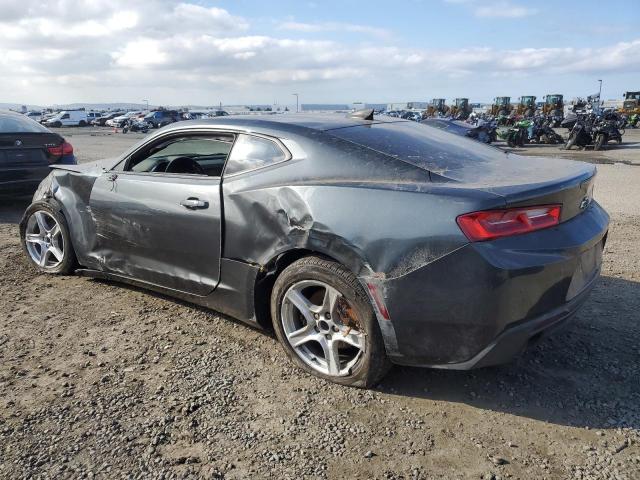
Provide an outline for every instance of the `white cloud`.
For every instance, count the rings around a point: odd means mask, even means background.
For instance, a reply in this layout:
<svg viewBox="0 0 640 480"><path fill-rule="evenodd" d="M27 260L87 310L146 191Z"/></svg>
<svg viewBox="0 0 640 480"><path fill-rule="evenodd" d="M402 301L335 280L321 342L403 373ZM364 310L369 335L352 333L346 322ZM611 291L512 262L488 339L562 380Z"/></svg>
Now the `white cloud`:
<svg viewBox="0 0 640 480"><path fill-rule="evenodd" d="M496 0L488 2L484 0L444 0L445 3L460 5L465 7L477 17L484 18L519 18L529 16L538 13L538 9L512 3L510 0Z"/></svg>
<svg viewBox="0 0 640 480"><path fill-rule="evenodd" d="M391 32L387 29L363 25L338 22L305 23L292 21L288 21L283 23L278 27L282 30L286 30L311 33L309 32L345 32L366 34L378 37L391 37Z"/></svg>
<svg viewBox="0 0 640 480"><path fill-rule="evenodd" d="M273 35L255 35L247 19L234 15L223 9L167 0L93 2L88 0L24 0L22 9L8 8L0 19L0 90L5 96L0 101L55 102L83 100L117 100L157 97L157 101L185 101L189 98L208 99L215 95L233 94L235 99L251 99L269 101L278 94L289 96L292 91L323 92L327 98L343 98L347 95L360 95L364 90L379 92L380 96L405 94L410 85L422 95L434 95L433 85L448 85L455 81L464 88L502 76L518 79L543 75L598 75L607 73L640 74L640 39L593 48L570 47L507 49L481 47L442 49L397 46L390 35L385 41L365 42L327 40L332 32L344 30L378 36L388 34L364 25L333 23L302 23L284 22ZM479 4L466 0L474 9ZM308 32L318 33L310 38Z"/></svg>
<svg viewBox="0 0 640 480"><path fill-rule="evenodd" d="M474 10L476 16L481 17L496 18L520 18L536 14L538 11L537 9L513 4L508 1L502 1L482 5L477 7Z"/></svg>

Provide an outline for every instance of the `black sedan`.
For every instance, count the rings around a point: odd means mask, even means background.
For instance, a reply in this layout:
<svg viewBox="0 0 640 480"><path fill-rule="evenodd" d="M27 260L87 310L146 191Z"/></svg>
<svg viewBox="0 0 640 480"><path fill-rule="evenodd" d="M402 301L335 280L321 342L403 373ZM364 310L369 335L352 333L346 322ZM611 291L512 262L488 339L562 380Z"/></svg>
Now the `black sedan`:
<svg viewBox="0 0 640 480"><path fill-rule="evenodd" d="M383 120L333 116L282 115L263 117L231 117L175 123L155 133L118 158L76 166L58 166L40 186L20 225L26 255L42 272L78 274L130 283L203 305L249 323L274 330L289 357L304 370L344 385L369 386L381 379L392 363L455 369L466 369L506 362L539 336L566 321L585 300L599 274L609 217L592 197L595 169L592 165L555 159L523 158L414 122L390 118Z"/></svg>
<svg viewBox="0 0 640 480"><path fill-rule="evenodd" d="M68 164L76 164L73 152L73 147L60 135L53 133L43 126L24 115L9 111L0 111L0 194L32 194L40 183L49 173L51 165Z"/></svg>
<svg viewBox="0 0 640 480"><path fill-rule="evenodd" d="M96 126L105 126L107 121L122 115L125 113L123 112L108 112L97 118L91 121L92 124Z"/></svg>
<svg viewBox="0 0 640 480"><path fill-rule="evenodd" d="M497 140L497 125L493 122L486 122L480 125L474 125L461 121L448 118L426 118L422 123L433 127L438 128L457 135L463 136L477 140L483 143L489 144Z"/></svg>

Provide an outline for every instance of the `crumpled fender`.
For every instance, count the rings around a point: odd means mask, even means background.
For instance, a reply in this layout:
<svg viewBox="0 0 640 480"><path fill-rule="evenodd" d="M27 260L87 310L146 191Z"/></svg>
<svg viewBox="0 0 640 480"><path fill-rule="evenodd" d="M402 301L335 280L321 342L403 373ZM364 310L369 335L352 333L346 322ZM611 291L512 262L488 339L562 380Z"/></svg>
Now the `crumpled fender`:
<svg viewBox="0 0 640 480"><path fill-rule="evenodd" d="M95 267L95 262L86 254L92 250L95 240L95 229L89 202L92 187L97 177L93 172L85 173L65 166L65 168L56 168L43 180L33 196L33 202L39 201L54 202L66 218L72 242L76 256L81 264L88 267ZM69 167L76 167L74 164ZM101 169L94 172L101 172Z"/></svg>

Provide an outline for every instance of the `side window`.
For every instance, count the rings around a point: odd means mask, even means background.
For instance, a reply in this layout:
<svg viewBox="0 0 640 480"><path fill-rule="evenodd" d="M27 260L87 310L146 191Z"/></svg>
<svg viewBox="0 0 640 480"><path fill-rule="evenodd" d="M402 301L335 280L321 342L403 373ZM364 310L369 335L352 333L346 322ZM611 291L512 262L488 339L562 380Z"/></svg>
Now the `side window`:
<svg viewBox="0 0 640 480"><path fill-rule="evenodd" d="M62 119L68 119L70 118L70 114L66 113L68 114L64 114L61 118Z"/></svg>
<svg viewBox="0 0 640 480"><path fill-rule="evenodd" d="M259 137L241 134L237 138L230 155L225 171L228 175L267 166L284 160L288 157L283 150L273 141Z"/></svg>
<svg viewBox="0 0 640 480"><path fill-rule="evenodd" d="M233 143L233 135L201 135L199 136L187 136L169 139L156 143L132 156L125 169L127 171L153 173L171 173L203 175L215 177L221 176L223 167Z"/></svg>

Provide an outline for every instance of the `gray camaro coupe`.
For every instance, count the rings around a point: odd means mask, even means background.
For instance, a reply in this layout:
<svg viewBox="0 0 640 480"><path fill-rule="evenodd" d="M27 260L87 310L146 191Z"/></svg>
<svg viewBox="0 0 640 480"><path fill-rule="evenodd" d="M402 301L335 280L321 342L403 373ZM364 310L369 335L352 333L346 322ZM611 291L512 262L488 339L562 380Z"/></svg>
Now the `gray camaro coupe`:
<svg viewBox="0 0 640 480"><path fill-rule="evenodd" d="M544 334L567 320L585 300L599 274L609 217L592 196L596 168L589 164L555 159L521 157L427 126L404 120L294 114L178 122L149 136L120 157L87 164L55 167L39 188L20 225L26 256L44 273L78 274L138 285L211 308L247 323L274 330L289 357L305 371L340 384L367 387L379 382L392 363L453 369L467 369L506 362Z"/></svg>

